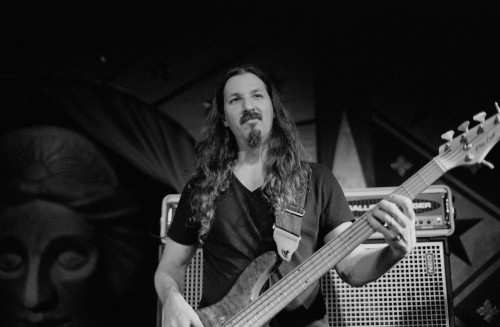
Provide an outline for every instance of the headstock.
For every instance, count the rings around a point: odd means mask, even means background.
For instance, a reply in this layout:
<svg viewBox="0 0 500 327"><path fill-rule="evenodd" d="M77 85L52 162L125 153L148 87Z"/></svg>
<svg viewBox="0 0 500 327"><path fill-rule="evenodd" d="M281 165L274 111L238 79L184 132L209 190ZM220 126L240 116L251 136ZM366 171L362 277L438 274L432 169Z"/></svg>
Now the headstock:
<svg viewBox="0 0 500 327"><path fill-rule="evenodd" d="M486 113L482 112L476 114L473 118L478 124L470 129L468 120L461 124L457 130L463 133L453 139L454 131L449 131L443 134L442 138L448 141L439 148L439 155L435 158L443 167L446 171L455 167L463 165L483 164L493 169L493 165L484 159L491 149L500 139L500 106L495 102L497 113L486 120Z"/></svg>

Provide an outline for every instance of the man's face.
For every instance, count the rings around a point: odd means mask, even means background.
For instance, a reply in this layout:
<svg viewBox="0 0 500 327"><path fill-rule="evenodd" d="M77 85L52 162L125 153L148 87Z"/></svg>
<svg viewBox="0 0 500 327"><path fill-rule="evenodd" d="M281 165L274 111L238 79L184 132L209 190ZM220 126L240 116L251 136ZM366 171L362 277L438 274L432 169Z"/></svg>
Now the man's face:
<svg viewBox="0 0 500 327"><path fill-rule="evenodd" d="M266 141L271 131L274 115L271 99L262 80L252 73L246 73L244 74L231 77L227 82L224 89L224 114L225 116L224 125L230 128L236 139L240 150L256 148Z"/></svg>

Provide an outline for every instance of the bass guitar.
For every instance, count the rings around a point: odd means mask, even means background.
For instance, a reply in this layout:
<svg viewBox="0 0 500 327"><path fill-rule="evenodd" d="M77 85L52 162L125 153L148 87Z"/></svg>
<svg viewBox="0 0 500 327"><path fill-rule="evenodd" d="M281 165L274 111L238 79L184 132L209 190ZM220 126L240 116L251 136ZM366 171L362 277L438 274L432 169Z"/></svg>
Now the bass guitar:
<svg viewBox="0 0 500 327"><path fill-rule="evenodd" d="M196 311L205 327L253 327L262 326L288 305L291 301L324 275L349 253L366 240L374 233L366 219L372 213L370 211L356 220L349 228L338 237L330 241L265 292L260 294L261 289L266 281L279 264L280 260L275 252L267 252L257 258L243 271L230 291L222 300L211 306L200 309ZM392 193L406 196L412 200L445 173L458 166L480 164L493 168L492 164L484 160L489 151L500 139L500 107L495 103L498 113L486 120L486 113L482 112L472 117L478 124L470 129L468 120L457 128L461 133L458 137L453 138L454 131L450 131L441 135L447 142L440 146L438 155L411 177Z"/></svg>

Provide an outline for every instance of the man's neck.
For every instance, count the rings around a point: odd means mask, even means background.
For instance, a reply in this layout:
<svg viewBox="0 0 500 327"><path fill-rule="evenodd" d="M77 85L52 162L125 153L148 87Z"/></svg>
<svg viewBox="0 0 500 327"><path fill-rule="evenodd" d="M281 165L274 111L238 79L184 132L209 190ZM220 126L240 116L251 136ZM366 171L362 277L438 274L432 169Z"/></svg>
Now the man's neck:
<svg viewBox="0 0 500 327"><path fill-rule="evenodd" d="M232 169L234 174L242 184L250 190L253 191L263 185L265 176L264 169L264 161L266 154L266 150L260 148L244 151L238 151L238 158L234 165Z"/></svg>

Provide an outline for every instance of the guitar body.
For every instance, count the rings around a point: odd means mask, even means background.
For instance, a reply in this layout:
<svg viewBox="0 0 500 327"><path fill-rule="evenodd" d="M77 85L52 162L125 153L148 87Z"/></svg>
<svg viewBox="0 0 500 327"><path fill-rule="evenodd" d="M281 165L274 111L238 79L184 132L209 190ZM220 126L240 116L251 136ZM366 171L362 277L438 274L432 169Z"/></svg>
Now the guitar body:
<svg viewBox="0 0 500 327"><path fill-rule="evenodd" d="M205 327L219 327L224 325L225 323L258 297L261 290L265 283L272 273L279 265L280 261L275 252L266 252L253 261L243 272L239 277L226 296L220 301L210 306L197 310L196 312Z"/></svg>

